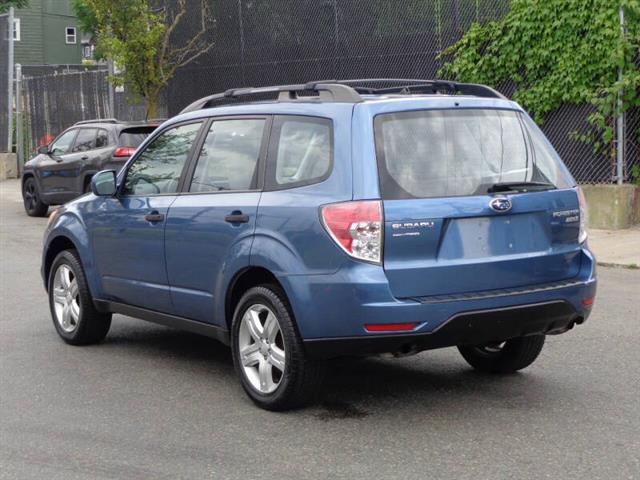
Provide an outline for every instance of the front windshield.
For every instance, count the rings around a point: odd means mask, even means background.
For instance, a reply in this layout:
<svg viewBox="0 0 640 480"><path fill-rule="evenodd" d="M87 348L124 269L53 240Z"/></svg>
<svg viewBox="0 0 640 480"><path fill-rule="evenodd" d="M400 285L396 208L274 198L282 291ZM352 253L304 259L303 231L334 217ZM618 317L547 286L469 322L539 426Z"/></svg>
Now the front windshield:
<svg viewBox="0 0 640 480"><path fill-rule="evenodd" d="M477 195L486 194L497 184L524 183L536 182L554 188L566 188L571 185L557 155L546 141L541 131L519 112L507 110L485 109L452 109L448 110L426 110L386 114L378 116L375 121L376 145L383 198L420 198Z"/></svg>

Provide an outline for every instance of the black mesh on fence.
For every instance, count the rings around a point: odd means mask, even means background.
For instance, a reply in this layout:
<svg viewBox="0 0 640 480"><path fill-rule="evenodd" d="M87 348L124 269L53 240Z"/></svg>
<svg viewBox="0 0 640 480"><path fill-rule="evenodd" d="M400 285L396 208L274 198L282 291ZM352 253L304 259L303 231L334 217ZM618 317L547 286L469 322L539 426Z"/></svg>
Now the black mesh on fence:
<svg viewBox="0 0 640 480"><path fill-rule="evenodd" d="M640 108L634 108L626 113L625 126L625 164L624 168L625 174L625 179L640 185Z"/></svg>
<svg viewBox="0 0 640 480"><path fill-rule="evenodd" d="M441 65L438 55L447 47L459 39L473 22L497 19L508 11L508 0L280 0L274 1L236 0L207 0L212 7L215 23L210 26L209 39L215 43L213 49L188 66L180 69L168 89L168 112L174 115L197 98L235 87L293 83L319 79L388 77L397 78L434 78ZM579 182L586 183L612 182L615 177L615 159L603 152L595 152L591 144L580 139L580 135L588 135L592 128L586 120L593 108L589 105L565 105L550 115L542 127ZM640 128L637 111L627 114L626 156L625 179L630 180L632 165L639 164L638 137ZM178 45L184 44L200 29L202 19L198 14L201 0L189 0L189 17L186 25L179 29L175 39ZM168 0L170 5L176 5L175 0Z"/></svg>
<svg viewBox="0 0 640 480"><path fill-rule="evenodd" d="M104 66L96 67L51 65L53 66L33 66L23 68L22 95L26 121L26 152L32 154L38 146L48 143L51 139L73 124L82 120L114 117L125 120L136 120L145 118L144 106L130 98L126 93L115 92L114 111L110 110L108 87L108 73Z"/></svg>
<svg viewBox="0 0 640 480"><path fill-rule="evenodd" d="M5 152L9 150L8 140L10 124L9 119L8 88L9 74L8 76L9 62L9 37L10 31L8 28L8 15L0 16L0 152Z"/></svg>

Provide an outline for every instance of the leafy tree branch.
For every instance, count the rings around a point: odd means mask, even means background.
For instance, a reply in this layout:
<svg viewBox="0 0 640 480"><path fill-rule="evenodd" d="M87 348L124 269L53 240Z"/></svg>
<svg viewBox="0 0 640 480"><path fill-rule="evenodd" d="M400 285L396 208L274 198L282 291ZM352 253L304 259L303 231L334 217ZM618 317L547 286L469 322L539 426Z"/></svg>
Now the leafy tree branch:
<svg viewBox="0 0 640 480"><path fill-rule="evenodd" d="M511 81L515 86L514 98L532 113L538 122L542 122L547 114L565 103L592 103L597 110L589 119L597 132L594 147L606 149L612 155L615 151L613 127L615 117L620 113L617 102L620 96L625 110L640 105L640 0L512 0L510 12L499 20L482 24L474 23L461 40L444 51L442 56L448 60L439 73L445 77L499 86ZM626 14L626 33L621 33L619 18L620 5Z"/></svg>
<svg viewBox="0 0 640 480"><path fill-rule="evenodd" d="M215 23L208 0L198 0L198 9L189 8L186 0L179 0L173 3L173 8L168 8L165 1L159 0L74 0L77 12L86 7L81 24L94 34L99 51L106 57L112 59L123 72L112 79L115 84L127 84L133 92L145 100L147 108L147 118L156 117L161 93L178 69L192 62L209 51L215 46L209 34ZM175 33L189 18L194 16L200 19L199 27L190 40L180 44Z"/></svg>
<svg viewBox="0 0 640 480"><path fill-rule="evenodd" d="M30 0L0 0L0 14L6 13L12 5L16 9L20 8L24 8L28 6Z"/></svg>

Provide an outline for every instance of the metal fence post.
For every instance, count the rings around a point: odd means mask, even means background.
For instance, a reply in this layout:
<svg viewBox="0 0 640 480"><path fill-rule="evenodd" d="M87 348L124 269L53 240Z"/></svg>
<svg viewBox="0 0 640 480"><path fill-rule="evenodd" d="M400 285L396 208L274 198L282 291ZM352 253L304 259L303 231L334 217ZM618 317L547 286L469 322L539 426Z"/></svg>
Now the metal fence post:
<svg viewBox="0 0 640 480"><path fill-rule="evenodd" d="M13 86L14 58L14 7L10 7L8 14L8 23L7 27L8 33L8 83L7 100L8 122L7 152L12 152L13 118L13 92L14 84Z"/></svg>
<svg viewBox="0 0 640 480"><path fill-rule="evenodd" d="M108 101L109 113L105 116L112 118L118 118L118 115L115 110L115 94L114 87L112 83L109 78L115 74L115 69L113 60L109 58L107 61L108 73L107 81L108 95Z"/></svg>
<svg viewBox="0 0 640 480"><path fill-rule="evenodd" d="M24 142L24 127L22 101L22 72L20 64L15 64L15 102L16 134L16 151L18 172L18 176L21 177L25 161Z"/></svg>
<svg viewBox="0 0 640 480"><path fill-rule="evenodd" d="M621 185L624 181L624 152L625 148L624 123L624 117L622 96L622 92L619 92L617 102L618 116L616 121L617 137L616 162L616 176L617 184ZM624 21L624 10L621 4L619 8L619 17L621 38L624 38L625 32ZM623 81L623 67L620 67L619 74L619 81Z"/></svg>

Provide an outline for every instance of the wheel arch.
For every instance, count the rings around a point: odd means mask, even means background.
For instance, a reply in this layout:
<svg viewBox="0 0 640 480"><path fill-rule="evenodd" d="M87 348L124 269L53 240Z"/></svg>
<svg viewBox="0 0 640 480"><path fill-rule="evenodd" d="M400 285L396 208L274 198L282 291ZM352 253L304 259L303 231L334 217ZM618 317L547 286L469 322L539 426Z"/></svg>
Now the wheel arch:
<svg viewBox="0 0 640 480"><path fill-rule="evenodd" d="M72 249L78 251L77 245L73 241L72 239L65 235L59 235L52 239L48 244L43 261L43 277L45 284L45 288L48 288L48 281L52 265L54 260L59 253L65 250Z"/></svg>
<svg viewBox="0 0 640 480"><path fill-rule="evenodd" d="M88 191L87 188L90 185L92 178L97 172L92 170L93 171L86 172L83 177L81 188L82 188L82 193L86 193Z"/></svg>
<svg viewBox="0 0 640 480"><path fill-rule="evenodd" d="M39 179L37 176L34 171L29 170L24 172L23 173L21 179L21 188L24 188L24 185L29 178L33 178L35 181L39 189L40 187Z"/></svg>
<svg viewBox="0 0 640 480"><path fill-rule="evenodd" d="M225 305L224 312L226 325L230 330L234 312L242 295L251 288L259 285L268 284L272 284L277 286L285 292L288 297L285 287L271 271L263 267L257 266L249 266L236 273L229 284L225 296Z"/></svg>
<svg viewBox="0 0 640 480"><path fill-rule="evenodd" d="M46 233L42 256L41 273L46 286L52 263L58 253L65 249L72 249L76 250L86 277L90 292L94 297L99 298L102 291L101 282L94 265L87 229L79 215L66 207L59 207L63 210L53 221L51 230Z"/></svg>

